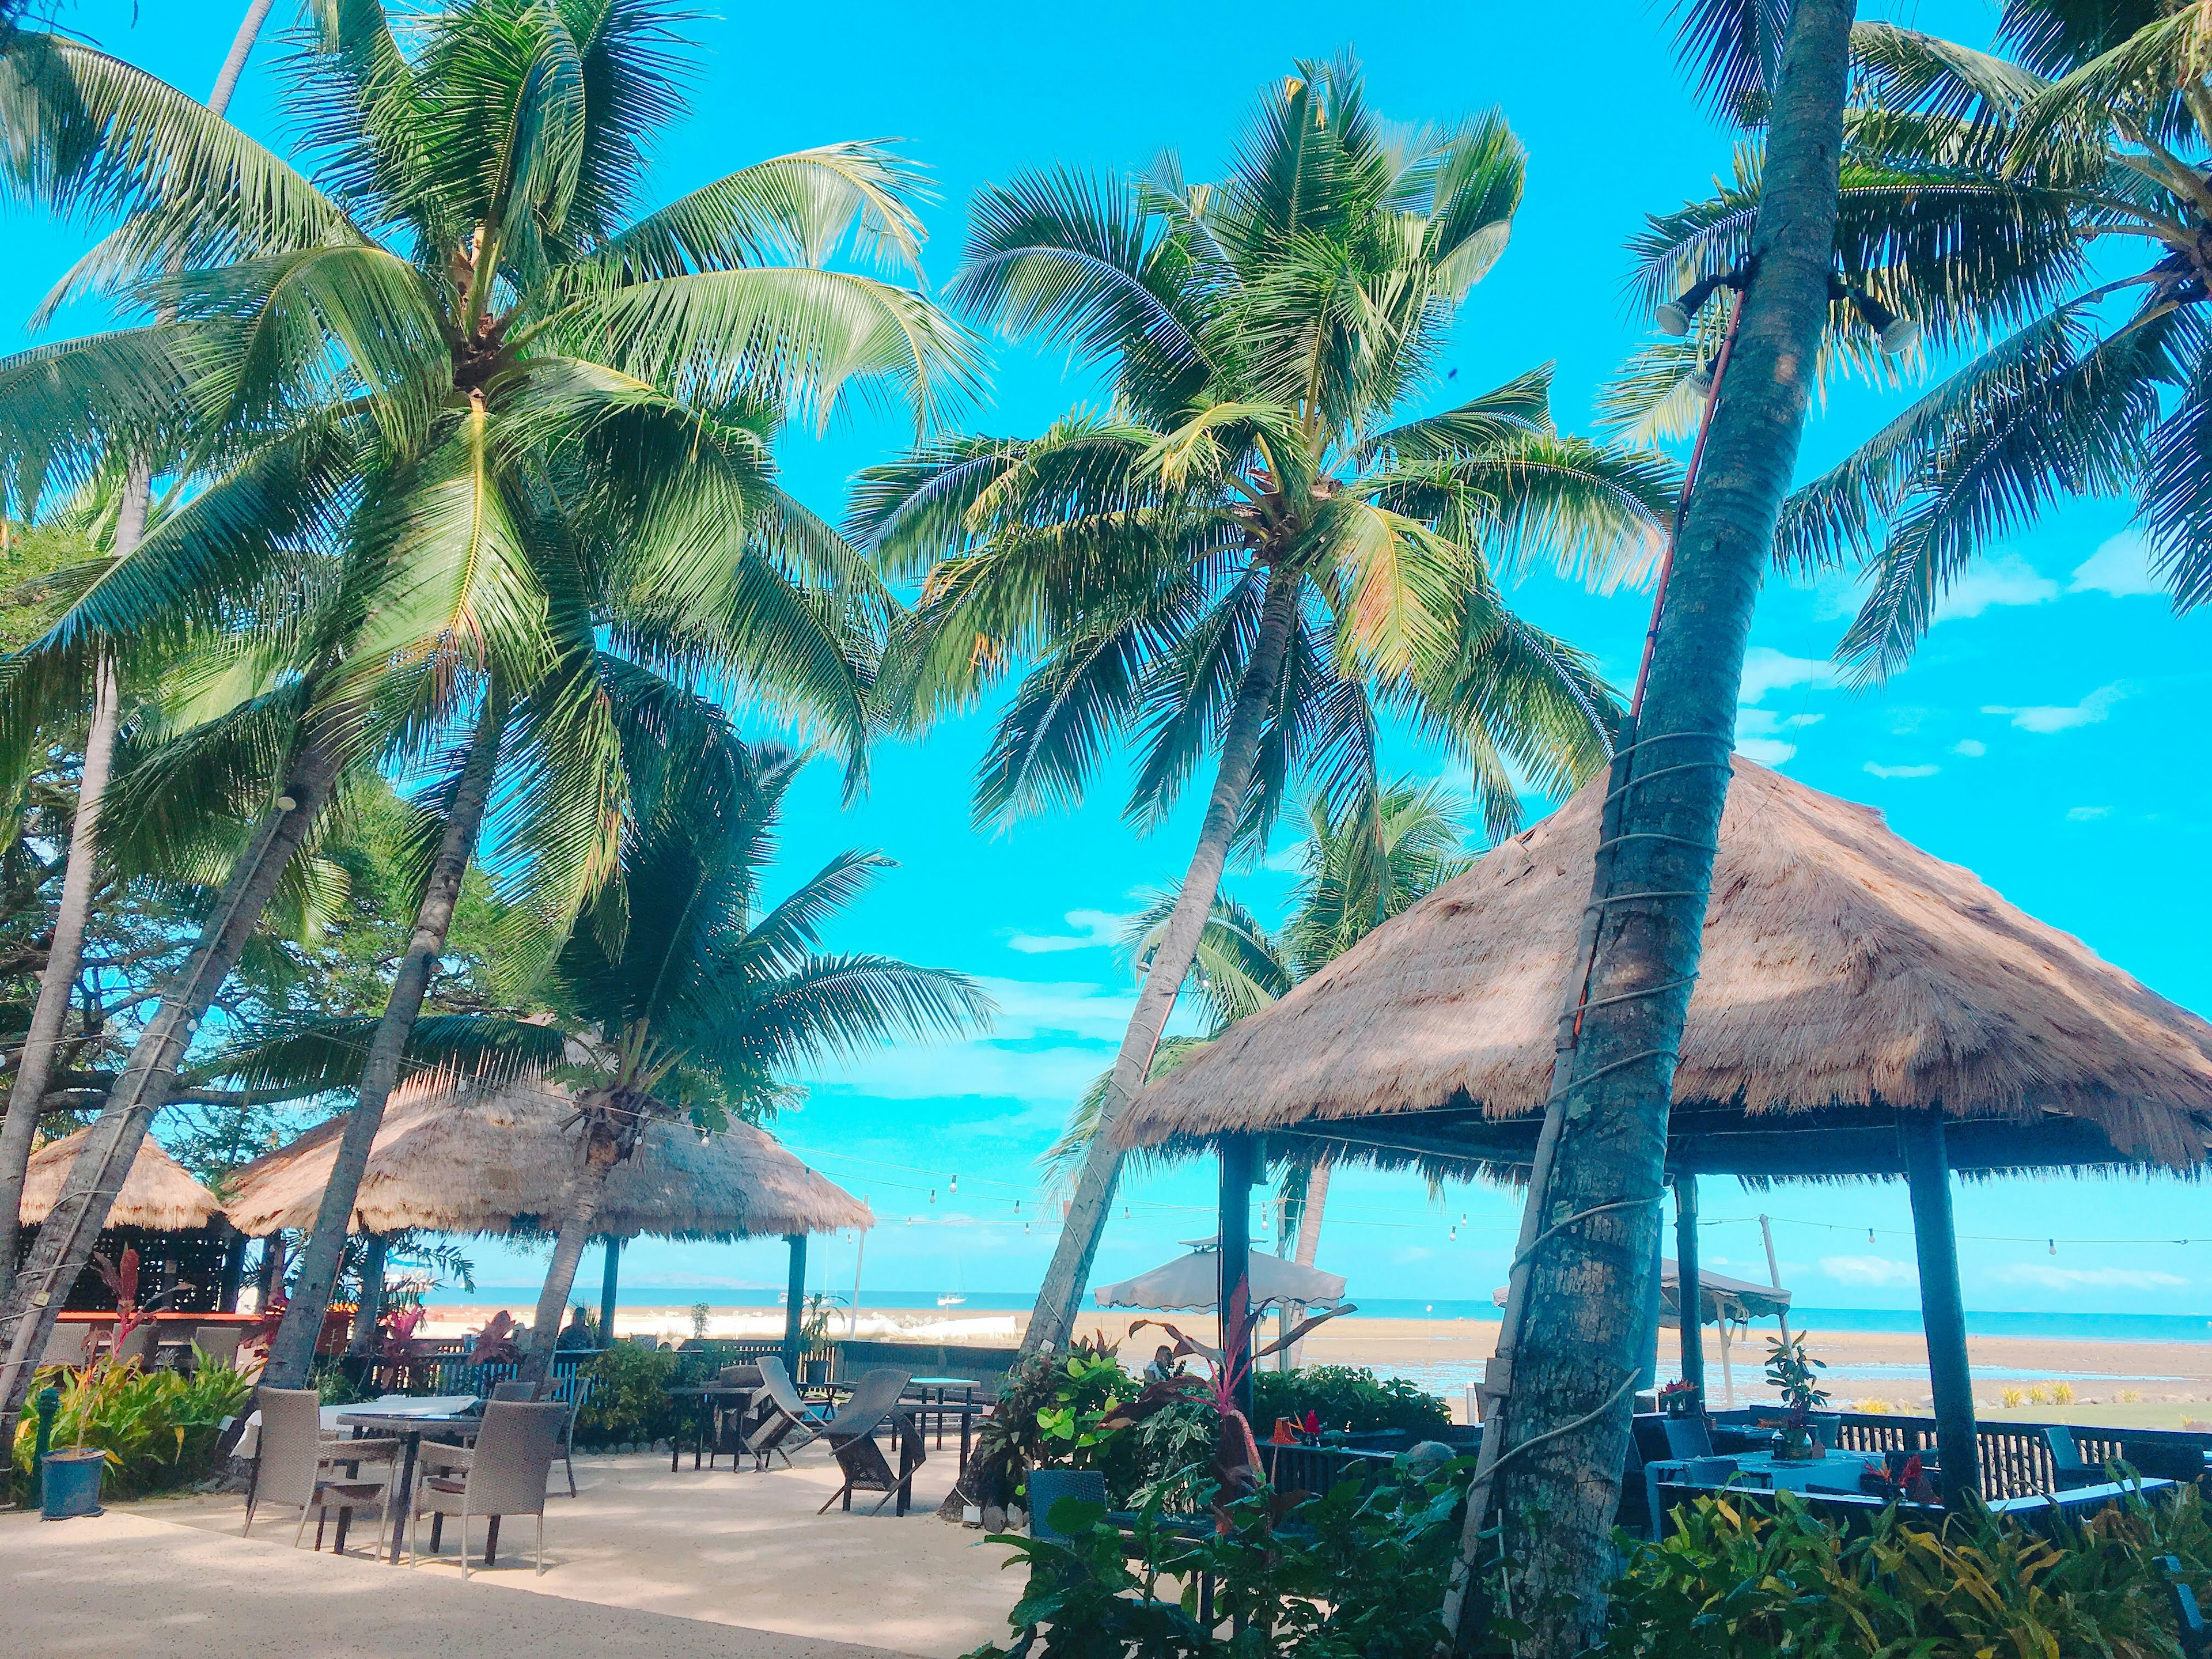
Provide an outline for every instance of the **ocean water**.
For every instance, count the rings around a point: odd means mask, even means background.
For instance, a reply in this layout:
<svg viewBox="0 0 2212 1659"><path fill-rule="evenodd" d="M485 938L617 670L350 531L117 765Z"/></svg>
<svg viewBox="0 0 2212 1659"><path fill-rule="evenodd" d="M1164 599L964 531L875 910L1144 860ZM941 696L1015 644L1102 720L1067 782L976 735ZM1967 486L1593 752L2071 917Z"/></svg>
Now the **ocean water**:
<svg viewBox="0 0 2212 1659"><path fill-rule="evenodd" d="M2212 1314L2126 1314L2018 1310L1968 1311L1966 1318L1969 1335L2094 1341L2212 1342ZM617 1300L623 1307L684 1307L704 1301L718 1308L774 1308L782 1305L782 1293L770 1289L623 1285ZM1792 1331L1917 1333L1922 1325L1918 1309L1877 1310L1804 1307L1792 1310ZM1358 1298L1358 1312L1370 1317L1410 1320L1496 1322L1499 1311L1490 1301ZM486 1285L471 1293L441 1289L428 1298L434 1304L501 1304L526 1309L535 1304L537 1285ZM862 1297L864 1308L888 1310L933 1310L939 1308L939 1291L870 1291ZM1034 1304L1030 1294L970 1292L946 1314L1027 1311ZM573 1300L598 1306L596 1275L581 1274ZM1749 1339L1758 1351L1772 1328L1764 1321L1753 1326Z"/></svg>

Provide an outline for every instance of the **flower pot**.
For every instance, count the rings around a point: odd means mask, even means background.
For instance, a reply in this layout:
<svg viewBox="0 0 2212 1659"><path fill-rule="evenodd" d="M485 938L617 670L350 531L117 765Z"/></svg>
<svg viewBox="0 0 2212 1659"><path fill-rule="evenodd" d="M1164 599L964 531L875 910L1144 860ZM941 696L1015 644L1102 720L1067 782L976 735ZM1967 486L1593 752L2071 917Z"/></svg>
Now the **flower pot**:
<svg viewBox="0 0 2212 1659"><path fill-rule="evenodd" d="M102 1514L99 1500L106 1454L96 1448L50 1451L41 1463L41 1520L53 1520Z"/></svg>
<svg viewBox="0 0 2212 1659"><path fill-rule="evenodd" d="M1049 1523L1054 1505L1065 1498L1105 1506L1107 1494L1103 1474L1099 1472L1047 1468L1033 1470L1028 1476L1027 1503L1031 1537L1057 1542L1067 1542L1070 1535L1054 1530Z"/></svg>

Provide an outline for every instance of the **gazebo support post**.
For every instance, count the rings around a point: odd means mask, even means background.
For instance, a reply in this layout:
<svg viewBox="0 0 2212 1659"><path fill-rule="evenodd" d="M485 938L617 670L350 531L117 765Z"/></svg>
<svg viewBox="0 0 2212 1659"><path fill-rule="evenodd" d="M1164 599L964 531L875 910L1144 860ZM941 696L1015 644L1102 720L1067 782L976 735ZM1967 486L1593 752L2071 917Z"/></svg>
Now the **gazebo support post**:
<svg viewBox="0 0 2212 1659"><path fill-rule="evenodd" d="M226 1237L217 1310L225 1313L236 1313L244 1280L247 1236L225 1221L218 1221L215 1225L222 1229Z"/></svg>
<svg viewBox="0 0 2212 1659"><path fill-rule="evenodd" d="M1940 1109L1899 1112L1899 1132L1913 1218L1943 1501L1947 1508L1957 1508L1979 1492L1978 1449L1957 1254L1943 1118Z"/></svg>
<svg viewBox="0 0 2212 1659"><path fill-rule="evenodd" d="M1249 1423L1253 1402L1251 1353L1249 1194L1257 1176L1257 1143L1252 1135L1224 1135L1219 1141L1220 1178L1218 1231L1219 1277L1218 1304L1220 1345L1230 1376L1236 1380L1235 1395L1237 1407Z"/></svg>
<svg viewBox="0 0 2212 1659"><path fill-rule="evenodd" d="M789 1250L789 1269L787 1298L787 1316L783 1347L783 1363L795 1383L803 1380L799 1371L805 1298L806 1237L803 1232L786 1235Z"/></svg>
<svg viewBox="0 0 2212 1659"><path fill-rule="evenodd" d="M621 1236L611 1234L605 1240L599 1335L602 1348L611 1347L614 1341L614 1328L617 1309L620 1258L624 1242Z"/></svg>
<svg viewBox="0 0 2212 1659"><path fill-rule="evenodd" d="M347 1347L349 1358L373 1357L375 1351L375 1334L380 1316L384 1275L388 1248L387 1235L372 1232L365 1236L363 1264L361 1277L361 1291Z"/></svg>
<svg viewBox="0 0 2212 1659"><path fill-rule="evenodd" d="M1693 1173L1680 1173L1674 1178L1677 1217L1676 1229L1678 1293L1681 1379L1698 1389L1699 1407L1704 1407L1705 1382L1702 1335L1702 1291L1698 1253L1698 1200L1697 1178Z"/></svg>

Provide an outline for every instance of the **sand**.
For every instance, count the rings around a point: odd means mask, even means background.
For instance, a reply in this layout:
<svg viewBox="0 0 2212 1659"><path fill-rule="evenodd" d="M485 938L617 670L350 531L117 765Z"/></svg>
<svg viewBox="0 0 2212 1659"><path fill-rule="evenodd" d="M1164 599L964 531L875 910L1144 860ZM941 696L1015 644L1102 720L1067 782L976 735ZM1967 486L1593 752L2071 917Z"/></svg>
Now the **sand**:
<svg viewBox="0 0 2212 1659"><path fill-rule="evenodd" d="M2212 1417L2212 1343L2087 1341L2017 1337L1970 1337L1978 1413L2041 1420L2128 1421L2140 1426L2169 1426ZM1358 1365L1411 1378L1464 1413L1465 1391L1494 1348L1498 1327L1495 1320L1390 1319L1352 1316L1324 1325L1304 1342L1300 1363ZM1925 1344L1917 1334L1821 1331L1808 1334L1810 1353L1826 1363L1827 1387L1839 1407L1922 1413L1929 1406ZM859 1335L1012 1347L1027 1316L1006 1311L862 1310ZM1161 1337L1156 1330L1129 1331L1139 1321L1165 1319L1197 1339L1213 1340L1216 1323L1210 1315L1155 1315L1090 1310L1079 1321L1079 1332L1114 1340L1126 1364L1139 1368ZM1736 1399L1747 1403L1775 1397L1762 1380L1764 1356L1775 1327L1767 1322L1730 1346ZM692 1333L690 1309L623 1307L617 1318L617 1334L679 1340ZM776 1310L723 1308L709 1313L713 1336L780 1336L783 1318ZM494 1309L485 1306L435 1308L424 1334L454 1334L479 1324ZM1710 1328L1704 1334L1709 1389L1717 1406L1729 1403L1718 1336ZM1662 1378L1675 1375L1678 1336L1670 1329L1661 1335Z"/></svg>
<svg viewBox="0 0 2212 1659"><path fill-rule="evenodd" d="M820 1450L802 1452L795 1469L670 1469L666 1455L578 1455L579 1497L568 1498L557 1468L545 1518L547 1572L533 1573L531 1522L507 1522L497 1565L461 1582L448 1526L445 1559L410 1570L369 1556L357 1532L343 1559L290 1545L295 1522L266 1510L242 1539L243 1502L233 1496L146 1500L95 1519L53 1523L0 1515L0 1583L10 1584L7 1651L28 1655L246 1659L404 1659L666 1655L675 1659L866 1659L885 1651L949 1659L1009 1634L1005 1616L1020 1593L1021 1575L1000 1571L1010 1552L934 1515L957 1461L950 1444L922 1466L909 1515L853 1513L814 1511L838 1486L835 1464Z"/></svg>

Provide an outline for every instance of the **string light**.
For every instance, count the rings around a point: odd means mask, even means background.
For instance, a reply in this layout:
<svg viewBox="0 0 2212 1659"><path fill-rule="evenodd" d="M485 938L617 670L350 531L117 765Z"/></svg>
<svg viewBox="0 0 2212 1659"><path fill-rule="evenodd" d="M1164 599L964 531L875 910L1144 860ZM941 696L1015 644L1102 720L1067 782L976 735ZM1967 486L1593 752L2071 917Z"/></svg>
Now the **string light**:
<svg viewBox="0 0 2212 1659"><path fill-rule="evenodd" d="M951 1195L957 1195L958 1177L957 1173L951 1176L948 1190Z"/></svg>

